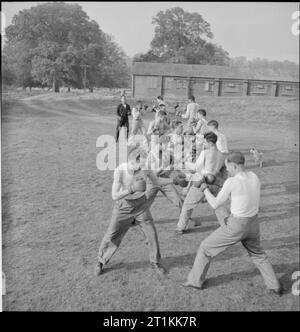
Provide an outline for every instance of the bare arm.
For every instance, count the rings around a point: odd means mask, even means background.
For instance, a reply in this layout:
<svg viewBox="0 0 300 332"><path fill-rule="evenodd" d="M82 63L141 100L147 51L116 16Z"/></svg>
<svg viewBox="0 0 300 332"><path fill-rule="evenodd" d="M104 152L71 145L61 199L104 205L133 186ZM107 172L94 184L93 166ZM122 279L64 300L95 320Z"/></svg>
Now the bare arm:
<svg viewBox="0 0 300 332"><path fill-rule="evenodd" d="M155 186L164 186L169 184L173 184L173 179L169 178L163 178L156 176L154 172L149 171L147 174L147 175Z"/></svg>
<svg viewBox="0 0 300 332"><path fill-rule="evenodd" d="M195 163L189 162L190 161L185 161L185 165L187 169L194 172L199 171L201 171L204 166L204 159L205 155L203 150Z"/></svg>
<svg viewBox="0 0 300 332"><path fill-rule="evenodd" d="M114 201L119 200L127 196L132 193L127 189L123 190L121 188L122 183L121 182L121 175L119 169L116 169L114 173L114 179L112 187L112 198Z"/></svg>
<svg viewBox="0 0 300 332"><path fill-rule="evenodd" d="M182 118L187 119L188 119L190 115L190 110L188 106L185 114L182 114Z"/></svg>
<svg viewBox="0 0 300 332"><path fill-rule="evenodd" d="M193 126L194 133L198 133L200 130L203 124L202 121L198 121L196 126L194 128Z"/></svg>
<svg viewBox="0 0 300 332"><path fill-rule="evenodd" d="M152 121L149 125L147 133L147 135L151 135L153 133L154 129L154 124Z"/></svg>

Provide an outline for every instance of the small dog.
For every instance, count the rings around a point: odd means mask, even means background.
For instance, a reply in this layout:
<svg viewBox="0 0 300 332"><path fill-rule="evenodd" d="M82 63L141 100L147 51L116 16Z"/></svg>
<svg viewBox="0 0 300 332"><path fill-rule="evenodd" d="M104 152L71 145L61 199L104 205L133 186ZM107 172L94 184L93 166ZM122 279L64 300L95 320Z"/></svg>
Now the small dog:
<svg viewBox="0 0 300 332"><path fill-rule="evenodd" d="M262 156L263 158L263 153L258 151L255 147L254 147L250 149L250 153L252 154L256 164L259 164L260 168L263 167L263 163Z"/></svg>

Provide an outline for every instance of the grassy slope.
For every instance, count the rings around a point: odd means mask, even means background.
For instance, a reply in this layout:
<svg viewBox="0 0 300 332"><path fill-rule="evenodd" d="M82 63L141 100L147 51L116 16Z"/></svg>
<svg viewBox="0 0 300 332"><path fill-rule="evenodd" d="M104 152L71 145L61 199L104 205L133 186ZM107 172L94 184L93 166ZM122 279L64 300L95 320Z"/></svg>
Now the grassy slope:
<svg viewBox="0 0 300 332"><path fill-rule="evenodd" d="M117 101L97 95L77 96L43 94L20 99L9 107L4 107L2 115L3 270L6 274L6 295L3 299L4 310L192 310L299 310L299 299L290 294L292 272L299 269L298 236L298 100L275 98L205 98L199 102L208 109L208 118L219 120L222 130L228 137L230 148L245 152L249 167L257 173L263 182L261 216L262 243L286 289L286 294L280 299L267 295L259 273L251 263L241 245L237 245L216 258L209 272L208 288L200 292L181 288L178 283L184 280L193 262L199 243L218 226L212 210L205 204L197 208L194 215L203 224L179 239L172 233L179 214L163 197L154 203L152 211L157 226L164 264L169 271L167 280L161 280L149 269L147 249L142 235L137 226L128 232L119 250L110 263L106 272L98 279L92 274L99 244L108 224L112 206L111 193L112 171L99 172L96 167L96 157L99 150L95 145L97 137L102 134L113 134L115 125L114 114ZM247 151L253 144L265 153L265 168L256 169ZM153 117L153 113L146 116L148 120Z"/></svg>

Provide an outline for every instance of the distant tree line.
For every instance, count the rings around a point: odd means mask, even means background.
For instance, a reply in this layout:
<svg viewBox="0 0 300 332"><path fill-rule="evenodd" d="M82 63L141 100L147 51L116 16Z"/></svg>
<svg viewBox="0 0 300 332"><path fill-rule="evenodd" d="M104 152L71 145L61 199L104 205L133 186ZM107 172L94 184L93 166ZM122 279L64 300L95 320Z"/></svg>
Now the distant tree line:
<svg viewBox="0 0 300 332"><path fill-rule="evenodd" d="M27 87L51 87L57 92L60 86L76 88L88 87L92 91L94 87L127 87L130 83L130 69L128 65L129 59L121 48L114 42L112 37L101 30L96 22L90 19L78 4L56 3L44 3L22 11L13 17L12 24L5 29L6 41L2 54L2 80L3 84Z"/></svg>
<svg viewBox="0 0 300 332"><path fill-rule="evenodd" d="M213 37L210 26L199 13L193 13L185 12L181 7L175 7L165 11L161 11L151 20L155 27L154 37L151 42L149 52L136 54L133 58L133 61L140 62L155 62L166 63L164 62L191 64L216 65L223 65L237 67L243 71L246 75L249 73L261 75L263 79L265 74L282 77L288 80L299 80L299 65L289 61L273 61L258 58L250 61L244 56L233 58L229 58L229 53L220 46L215 44L210 41Z"/></svg>
<svg viewBox="0 0 300 332"><path fill-rule="evenodd" d="M21 11L13 17L11 25L6 28L6 40L2 53L2 84L7 85L13 85L25 87L51 87L58 93L60 85L69 88L79 88L88 87L92 92L94 87L130 87L130 68L132 62L156 62L215 65L224 65L242 68L246 72L257 73L263 75L267 72L287 79L298 80L299 66L289 61L272 61L258 58L250 61L245 57L230 58L229 53L220 46L211 42L213 35L209 23L198 13L189 13L178 7L158 12L151 22L155 25L155 33L148 52L136 54L131 60L124 52L118 44L114 42L113 37L102 31L96 22L90 19L78 4L73 4L58 2L41 4L26 10Z"/></svg>
<svg viewBox="0 0 300 332"><path fill-rule="evenodd" d="M266 59L256 58L252 60L248 60L244 55L239 57L235 57L231 59L230 64L231 66L241 68L246 72L249 72L261 75L262 77L267 73L274 76L286 78L284 79L288 80L299 80L299 65L293 62L287 60L283 61L279 61L273 60L273 61Z"/></svg>

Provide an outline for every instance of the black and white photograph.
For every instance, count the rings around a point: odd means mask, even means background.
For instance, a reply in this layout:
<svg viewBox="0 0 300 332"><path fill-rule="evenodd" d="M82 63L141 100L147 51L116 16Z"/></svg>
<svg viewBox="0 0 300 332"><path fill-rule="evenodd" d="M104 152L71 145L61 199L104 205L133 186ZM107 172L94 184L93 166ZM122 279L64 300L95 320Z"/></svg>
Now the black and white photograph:
<svg viewBox="0 0 300 332"><path fill-rule="evenodd" d="M299 53L300 11L298 2L174 2L36 1L36 2L1 2L1 255L2 263L1 312L89 312L106 313L105 319L98 319L99 327L123 327L134 330L138 327L200 327L200 312L300 312L299 221ZM149 314L143 321L136 319L134 313ZM123 320L120 313L128 314Z"/></svg>

